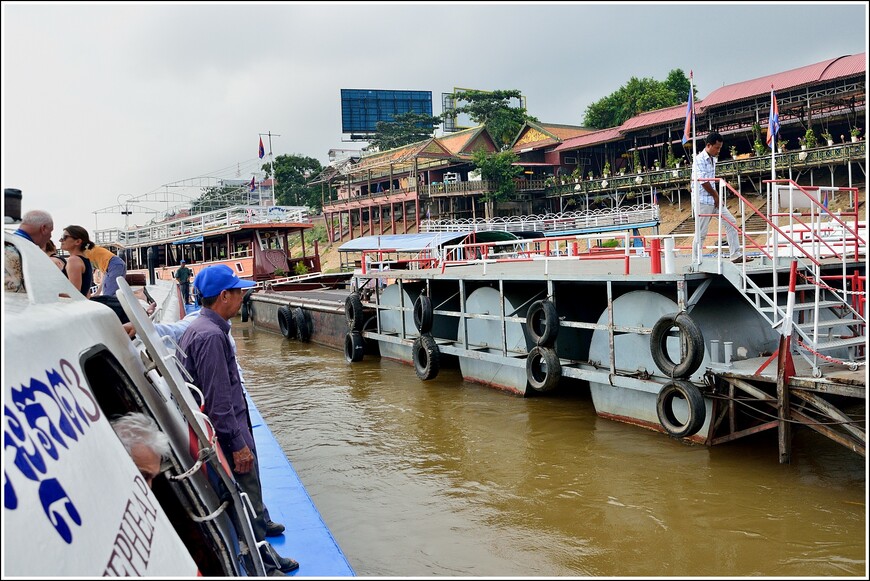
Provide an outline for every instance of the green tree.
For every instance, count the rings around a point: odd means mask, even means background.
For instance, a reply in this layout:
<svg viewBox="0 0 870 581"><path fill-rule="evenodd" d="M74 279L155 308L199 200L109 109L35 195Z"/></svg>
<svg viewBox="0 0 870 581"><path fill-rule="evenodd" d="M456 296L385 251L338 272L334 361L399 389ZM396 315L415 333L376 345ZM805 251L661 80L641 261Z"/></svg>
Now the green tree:
<svg viewBox="0 0 870 581"><path fill-rule="evenodd" d="M319 186L307 186L307 181L320 173L324 169L318 160L310 157L294 154L277 156L274 161L274 167L277 184L275 199L278 205L303 205L318 211L322 208L321 192ZM266 164L262 166L267 176L271 176L271 164Z"/></svg>
<svg viewBox="0 0 870 581"><path fill-rule="evenodd" d="M249 201L249 190L248 186L211 186L202 188L202 193L191 205L190 210L191 214L199 214L216 210L237 205L246 205Z"/></svg>
<svg viewBox="0 0 870 581"><path fill-rule="evenodd" d="M516 193L516 184L514 180L522 171L522 166L512 165L518 161L518 156L511 150L496 152L487 152L481 148L472 153L472 159L476 167L480 170L481 178L490 182L490 190L481 197L486 203L486 215L491 218L494 214L493 203L508 199Z"/></svg>
<svg viewBox="0 0 870 581"><path fill-rule="evenodd" d="M453 96L458 100L464 100L467 104L457 107L453 112L441 114L445 118L449 115L465 113L476 123L485 125L490 134L499 146L503 149L507 148L517 135L526 121L538 122L536 118L528 115L525 107L511 107L511 99L521 99L521 94L519 90L497 90L490 92L470 90L457 92Z"/></svg>
<svg viewBox="0 0 870 581"><path fill-rule="evenodd" d="M589 105L586 110L583 124L588 127L600 129L622 125L627 120L641 113L685 103L690 84L688 79L681 69L673 69L668 75L666 81L657 81L651 78L643 78L631 77L628 82L613 93Z"/></svg>
<svg viewBox="0 0 870 581"><path fill-rule="evenodd" d="M410 112L394 116L393 121L389 122L379 121L376 125L376 132L374 136L369 142L369 147L376 148L383 151L400 147L409 144L425 140L433 136L435 127L441 122L441 118Z"/></svg>

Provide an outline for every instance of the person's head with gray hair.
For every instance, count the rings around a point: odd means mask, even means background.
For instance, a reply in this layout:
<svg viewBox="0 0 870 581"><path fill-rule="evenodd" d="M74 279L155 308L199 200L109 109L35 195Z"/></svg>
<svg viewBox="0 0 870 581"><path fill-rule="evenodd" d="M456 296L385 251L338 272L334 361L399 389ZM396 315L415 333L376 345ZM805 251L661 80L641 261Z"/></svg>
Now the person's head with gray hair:
<svg viewBox="0 0 870 581"><path fill-rule="evenodd" d="M53 219L48 212L41 210L31 210L25 213L19 226L19 230L26 233L31 240L42 249L46 242L51 239L51 235L54 227Z"/></svg>
<svg viewBox="0 0 870 581"><path fill-rule="evenodd" d="M112 426L120 440L150 487L154 479L160 472L161 459L170 456L171 450L168 436L159 430L158 426L154 420L143 413L131 412L111 422Z"/></svg>

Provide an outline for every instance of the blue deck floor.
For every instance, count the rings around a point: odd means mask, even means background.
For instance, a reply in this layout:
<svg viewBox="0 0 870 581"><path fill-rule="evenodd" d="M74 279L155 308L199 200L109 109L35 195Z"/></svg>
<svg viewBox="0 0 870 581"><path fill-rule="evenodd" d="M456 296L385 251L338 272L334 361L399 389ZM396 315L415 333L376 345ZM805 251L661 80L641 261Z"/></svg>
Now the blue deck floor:
<svg viewBox="0 0 870 581"><path fill-rule="evenodd" d="M270 542L282 556L293 558L300 563L300 568L289 575L325 577L354 576L353 571L290 463L253 402L248 395L248 402L259 461L264 500L273 521L284 524L286 528L282 536L268 538Z"/></svg>

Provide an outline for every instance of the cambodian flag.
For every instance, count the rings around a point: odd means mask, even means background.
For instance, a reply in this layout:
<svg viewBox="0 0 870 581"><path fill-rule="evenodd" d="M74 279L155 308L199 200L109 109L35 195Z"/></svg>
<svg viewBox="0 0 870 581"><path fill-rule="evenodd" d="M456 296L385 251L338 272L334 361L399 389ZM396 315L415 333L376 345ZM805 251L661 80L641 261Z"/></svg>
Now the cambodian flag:
<svg viewBox="0 0 870 581"><path fill-rule="evenodd" d="M772 149L774 149L777 135L780 129L778 106L775 94L772 87L771 92L771 107L767 131L766 140L767 145Z"/></svg>
<svg viewBox="0 0 870 581"><path fill-rule="evenodd" d="M260 159L264 158L265 153L264 149L264 145L262 141L262 138L260 136L259 141L259 147L258 154ZM252 188L253 190L253 185Z"/></svg>
<svg viewBox="0 0 870 581"><path fill-rule="evenodd" d="M252 176L252 178L250 184L250 190L251 192L255 191L257 186L256 184L255 177Z"/></svg>
<svg viewBox="0 0 870 581"><path fill-rule="evenodd" d="M690 85L686 112L686 116L684 124L684 134L681 141L683 145L689 140L694 120L694 102L691 72L690 75Z"/></svg>

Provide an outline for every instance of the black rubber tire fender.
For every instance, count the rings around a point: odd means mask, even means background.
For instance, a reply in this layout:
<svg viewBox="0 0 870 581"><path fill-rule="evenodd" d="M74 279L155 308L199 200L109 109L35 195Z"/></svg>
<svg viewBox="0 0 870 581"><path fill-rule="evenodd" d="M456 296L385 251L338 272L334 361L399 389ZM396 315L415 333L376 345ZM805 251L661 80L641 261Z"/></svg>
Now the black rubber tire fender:
<svg viewBox="0 0 870 581"><path fill-rule="evenodd" d="M280 331L285 338L290 338L296 336L296 330L292 312L289 306L282 306L278 308L277 317Z"/></svg>
<svg viewBox="0 0 870 581"><path fill-rule="evenodd" d="M310 340L311 334L311 330L304 310L300 307L296 307L292 313L296 329L296 337L301 342L306 343Z"/></svg>
<svg viewBox="0 0 870 581"><path fill-rule="evenodd" d="M364 318L363 306L360 297L358 293L352 293L345 299L345 312L348 328L352 331L361 331L364 323L363 316Z"/></svg>
<svg viewBox="0 0 870 581"><path fill-rule="evenodd" d="M540 300L531 304L527 312L526 322L528 331L531 338L535 345L540 346L553 347L559 330L559 320L557 311L555 306L550 300Z"/></svg>
<svg viewBox="0 0 870 581"><path fill-rule="evenodd" d="M433 311L430 297L420 294L414 302L413 313L414 323L420 334L425 334L431 332L433 321Z"/></svg>
<svg viewBox="0 0 870 581"><path fill-rule="evenodd" d="M543 392L547 392L553 390L558 384L561 377L561 363L554 349L549 347L536 346L529 353L526 360L526 368L527 380L530 387L536 391Z"/></svg>
<svg viewBox="0 0 870 581"><path fill-rule="evenodd" d="M241 318L242 322L247 322L249 319L252 313L250 305L251 299L251 295L255 289L251 288L246 291L242 301L241 312Z"/></svg>
<svg viewBox="0 0 870 581"><path fill-rule="evenodd" d="M350 363L361 361L364 356L364 340L360 332L354 331L349 331L346 335L344 345L344 352L346 361Z"/></svg>
<svg viewBox="0 0 870 581"><path fill-rule="evenodd" d="M414 364L415 371L419 379L426 381L436 377L440 369L440 351L433 337L427 333L416 338L412 347L412 357Z"/></svg>
<svg viewBox="0 0 870 581"><path fill-rule="evenodd" d="M663 315L654 325L651 334L650 343L651 355L658 368L669 378L687 378L699 368L703 360L704 354L704 339L701 330L691 317L684 312ZM672 361L667 351L667 339L672 327L676 327L680 330L681 350L685 352L684 358L679 362Z"/></svg>
<svg viewBox="0 0 870 581"><path fill-rule="evenodd" d="M685 438L696 434L702 427L706 418L706 408L703 396L698 388L690 382L683 380L674 380L664 386L658 394L656 408L659 421L666 432L671 436L677 438ZM676 417L673 410L673 400L678 397L685 399L688 409L688 416L685 422L681 423Z"/></svg>

